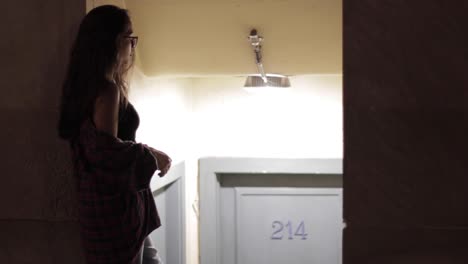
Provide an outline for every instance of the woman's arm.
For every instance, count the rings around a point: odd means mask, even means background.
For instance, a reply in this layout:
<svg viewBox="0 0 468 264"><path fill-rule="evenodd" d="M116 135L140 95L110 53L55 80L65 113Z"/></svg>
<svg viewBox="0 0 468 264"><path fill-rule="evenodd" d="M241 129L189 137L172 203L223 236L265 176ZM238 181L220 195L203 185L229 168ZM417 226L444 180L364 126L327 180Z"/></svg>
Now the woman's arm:
<svg viewBox="0 0 468 264"><path fill-rule="evenodd" d="M162 177L167 173L170 168L172 163L172 159L165 153L163 152L148 146L147 146L150 150L152 154L155 158L157 160L158 168L160 171L159 176Z"/></svg>
<svg viewBox="0 0 468 264"><path fill-rule="evenodd" d="M93 120L97 130L104 132L117 138L118 128L118 123L119 105L120 95L118 87L114 85L109 85L97 98L94 104Z"/></svg>

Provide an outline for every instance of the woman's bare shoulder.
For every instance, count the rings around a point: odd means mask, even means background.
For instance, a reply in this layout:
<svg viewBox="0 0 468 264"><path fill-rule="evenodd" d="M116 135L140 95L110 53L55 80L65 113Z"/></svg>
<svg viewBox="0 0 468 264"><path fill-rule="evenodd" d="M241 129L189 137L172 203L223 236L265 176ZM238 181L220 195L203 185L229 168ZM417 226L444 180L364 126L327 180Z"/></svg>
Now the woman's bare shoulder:
<svg viewBox="0 0 468 264"><path fill-rule="evenodd" d="M94 109L93 120L95 124L97 129L107 133L114 136L117 136L118 118L118 111L119 107L120 95L118 87L115 85L110 83L108 84L103 84L103 86L100 93L97 97L95 102Z"/></svg>
<svg viewBox="0 0 468 264"><path fill-rule="evenodd" d="M105 96L109 96L114 97L118 95L119 91L118 85L114 83L109 81L102 81L100 85L100 92L98 95L98 97Z"/></svg>

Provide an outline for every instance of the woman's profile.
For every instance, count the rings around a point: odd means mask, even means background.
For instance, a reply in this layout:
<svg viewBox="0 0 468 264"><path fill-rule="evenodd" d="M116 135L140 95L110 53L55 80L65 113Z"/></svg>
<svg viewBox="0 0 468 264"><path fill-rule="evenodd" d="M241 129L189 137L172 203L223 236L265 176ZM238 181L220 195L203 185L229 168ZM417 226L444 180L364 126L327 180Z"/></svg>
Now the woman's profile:
<svg viewBox="0 0 468 264"><path fill-rule="evenodd" d="M147 145L135 142L135 133L139 125L138 113L128 99L127 74L133 65L135 48L138 38L132 35L132 24L127 10L114 6L106 5L91 10L82 21L71 52L68 68L63 85L58 128L59 136L69 142L72 152L79 205L79 218L81 239L87 263L141 263L143 256L151 258L148 263L162 263L156 250L152 245L148 235L161 224L149 183L155 171L159 169L161 178L166 174L171 165L171 160L168 155Z"/></svg>

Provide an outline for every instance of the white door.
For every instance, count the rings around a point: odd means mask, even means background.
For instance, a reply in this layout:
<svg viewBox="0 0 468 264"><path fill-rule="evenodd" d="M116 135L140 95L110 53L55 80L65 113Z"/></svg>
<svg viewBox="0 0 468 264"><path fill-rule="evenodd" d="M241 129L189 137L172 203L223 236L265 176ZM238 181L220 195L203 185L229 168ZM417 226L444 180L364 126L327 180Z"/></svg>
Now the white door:
<svg viewBox="0 0 468 264"><path fill-rule="evenodd" d="M223 264L341 264L342 222L342 198L341 175L264 175L225 175L220 178L221 187L220 192L220 214L221 259Z"/></svg>

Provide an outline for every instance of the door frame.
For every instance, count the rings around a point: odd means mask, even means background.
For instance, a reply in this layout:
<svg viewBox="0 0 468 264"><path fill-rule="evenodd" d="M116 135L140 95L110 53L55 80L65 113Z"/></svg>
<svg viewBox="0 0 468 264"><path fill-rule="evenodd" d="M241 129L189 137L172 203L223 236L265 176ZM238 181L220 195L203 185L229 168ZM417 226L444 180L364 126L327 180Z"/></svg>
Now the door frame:
<svg viewBox="0 0 468 264"><path fill-rule="evenodd" d="M220 209L220 186L219 176L223 174L307 174L342 174L342 159L290 159L268 158L237 158L215 157L208 157L199 159L199 194L200 220L199 224L200 258L200 264L221 263L221 223L219 215Z"/></svg>

